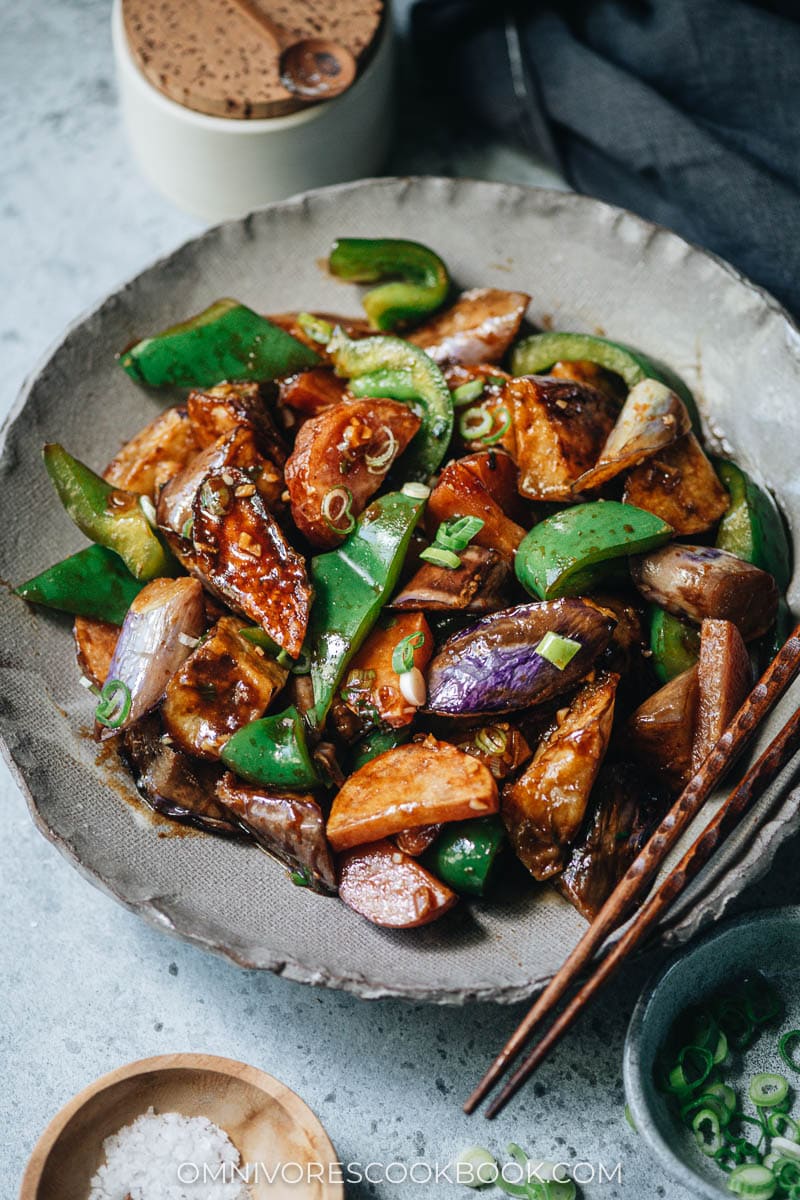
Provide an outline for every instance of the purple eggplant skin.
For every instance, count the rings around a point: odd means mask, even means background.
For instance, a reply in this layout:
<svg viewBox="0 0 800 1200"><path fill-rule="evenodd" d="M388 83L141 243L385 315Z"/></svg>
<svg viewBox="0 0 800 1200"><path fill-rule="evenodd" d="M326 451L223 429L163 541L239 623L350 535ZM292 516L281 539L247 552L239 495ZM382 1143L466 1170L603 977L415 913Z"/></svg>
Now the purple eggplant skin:
<svg viewBox="0 0 800 1200"><path fill-rule="evenodd" d="M217 796L232 816L244 826L260 846L289 868L304 873L314 891L333 894L337 891L336 874L332 854L325 832L325 818L313 795L266 789L244 783L228 772L218 783Z"/></svg>
<svg viewBox="0 0 800 1200"><path fill-rule="evenodd" d="M593 920L649 837L668 806L669 794L637 767L629 763L619 762L602 767L592 792L591 802L582 830L574 843L565 869L554 883L557 888L589 922Z"/></svg>
<svg viewBox="0 0 800 1200"><path fill-rule="evenodd" d="M465 717L511 712L544 702L569 690L588 673L595 661L608 645L616 623L612 615L583 600L568 598L513 607L490 615L451 637L432 660L427 673L428 698L426 711L439 715ZM537 653L535 648L549 631L580 643L581 648L565 669L560 669Z"/></svg>
<svg viewBox="0 0 800 1200"><path fill-rule="evenodd" d="M124 721L113 729L103 728L100 737L108 737L138 721L160 701L170 679L189 655L193 641L200 637L205 627L205 613L202 584L189 576L175 579L157 579L146 585L132 603L125 618L109 668L108 680L119 680L127 686L131 699L130 709Z"/></svg>
<svg viewBox="0 0 800 1200"><path fill-rule="evenodd" d="M243 834L243 830L216 796L216 788L223 769L219 764L207 762L188 755L163 740L163 727L157 713L151 713L125 731L119 741L120 754L131 771L138 791L152 810L171 819L211 833L230 836Z"/></svg>
<svg viewBox="0 0 800 1200"><path fill-rule="evenodd" d="M752 640L767 632L775 620L779 597L777 585L772 575L726 551L708 546L673 543L631 560L631 573L635 586L645 598L677 616L686 617L699 624L706 618L724 619L735 623L746 641Z"/></svg>

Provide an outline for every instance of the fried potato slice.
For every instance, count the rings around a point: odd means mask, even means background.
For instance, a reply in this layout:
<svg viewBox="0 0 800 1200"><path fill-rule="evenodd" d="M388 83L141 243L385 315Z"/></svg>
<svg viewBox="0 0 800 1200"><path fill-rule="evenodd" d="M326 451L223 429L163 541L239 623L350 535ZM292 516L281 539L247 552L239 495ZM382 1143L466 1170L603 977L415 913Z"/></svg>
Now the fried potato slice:
<svg viewBox="0 0 800 1200"><path fill-rule="evenodd" d="M702 622L698 671L699 699L696 729L692 751L692 768L696 771L714 747L751 689L753 682L750 656L738 628L729 620L707 619Z"/></svg>
<svg viewBox="0 0 800 1200"><path fill-rule="evenodd" d="M512 562L517 548L525 534L525 529L507 516L497 497L505 493L506 483L499 484L494 496L484 481L483 474L473 469L472 460L483 456L475 455L448 464L443 470L426 506L425 521L429 533L432 537L442 522L464 516L476 516L484 521L483 528L472 538L472 544L496 551L508 562ZM501 452L495 452L498 474L507 477L510 463L516 488L516 470L509 456Z"/></svg>
<svg viewBox="0 0 800 1200"><path fill-rule="evenodd" d="M626 480L622 501L657 515L672 526L677 537L707 531L718 522L728 509L730 498L695 435L689 433L631 471Z"/></svg>
<svg viewBox="0 0 800 1200"><path fill-rule="evenodd" d="M339 859L339 895L342 901L373 924L390 928L414 928L430 923L445 914L457 901L457 894L438 880L414 858L405 854L394 844L386 839L349 851Z"/></svg>
<svg viewBox="0 0 800 1200"><path fill-rule="evenodd" d="M101 688L106 681L121 627L98 619L81 616L76 616L73 627L77 658L82 674Z"/></svg>
<svg viewBox="0 0 800 1200"><path fill-rule="evenodd" d="M499 802L496 783L488 769L476 759L449 744L430 737L387 751L364 765L349 778L334 799L327 827L328 838L336 851L346 849L421 826L484 816L497 811Z"/></svg>
<svg viewBox="0 0 800 1200"><path fill-rule="evenodd" d="M413 666L423 672L433 653L433 636L424 615L419 612L409 612L390 617L389 627L376 626L351 661L339 693L344 704L357 716L364 717L371 723L378 721L396 729L410 724L418 709L407 701L400 689L400 681L392 663L395 647L403 640L411 637L422 638L421 644L411 649Z"/></svg>

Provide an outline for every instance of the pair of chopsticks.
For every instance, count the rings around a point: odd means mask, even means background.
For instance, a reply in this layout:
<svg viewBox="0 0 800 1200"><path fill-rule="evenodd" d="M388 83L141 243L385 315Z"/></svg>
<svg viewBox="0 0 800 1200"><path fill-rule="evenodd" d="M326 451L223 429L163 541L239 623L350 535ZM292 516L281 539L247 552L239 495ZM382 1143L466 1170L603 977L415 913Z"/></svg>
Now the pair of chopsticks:
<svg viewBox="0 0 800 1200"><path fill-rule="evenodd" d="M800 628L798 624L717 743L654 832L558 972L547 985L464 1105L466 1113L472 1113L498 1082L561 1001L610 933L624 920L643 897L659 867L709 795L752 740L765 718L800 669ZM580 1016L606 981L612 977L714 853L757 797L781 772L800 747L800 712L799 708L745 775L669 875L639 909L632 922L516 1069L486 1110L487 1118L497 1115Z"/></svg>

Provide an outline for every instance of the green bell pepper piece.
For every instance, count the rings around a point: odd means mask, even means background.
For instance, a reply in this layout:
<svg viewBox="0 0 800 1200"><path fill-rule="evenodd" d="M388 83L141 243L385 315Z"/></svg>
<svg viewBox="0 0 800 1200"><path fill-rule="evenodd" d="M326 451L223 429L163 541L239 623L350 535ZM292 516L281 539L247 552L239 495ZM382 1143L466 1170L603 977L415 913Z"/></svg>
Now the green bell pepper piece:
<svg viewBox="0 0 800 1200"><path fill-rule="evenodd" d="M448 824L424 857L425 864L440 880L459 893L475 896L484 896L498 858L506 842L506 832L501 818L496 815Z"/></svg>
<svg viewBox="0 0 800 1200"><path fill-rule="evenodd" d="M379 755L387 751L405 743L410 739L412 730L410 725L395 729L374 729L358 742L354 749L351 764L351 771L354 772Z"/></svg>
<svg viewBox="0 0 800 1200"><path fill-rule="evenodd" d="M773 575L780 591L785 592L790 582L792 571L792 557L789 543L781 515L772 497L734 463L724 460L716 462L717 471L731 498L731 506L721 520L716 541L717 546L766 571Z"/></svg>
<svg viewBox="0 0 800 1200"><path fill-rule="evenodd" d="M511 370L514 375L544 374L557 362L589 361L621 377L629 390L646 378L652 378L666 385L679 395L687 408L695 431L700 429L699 415L693 394L683 380L668 367L625 345L594 335L570 332L551 331L532 335L519 342L512 353Z"/></svg>
<svg viewBox="0 0 800 1200"><path fill-rule="evenodd" d="M401 372L403 385L396 393L389 388L381 394L407 402L412 393L418 402L409 401L420 413L422 424L402 458L402 472L405 479L424 480L437 471L447 451L453 430L454 410L450 391L438 366L423 350L399 338L383 336L351 340L337 327L328 346L337 374L350 380L352 389L360 377L378 372Z"/></svg>
<svg viewBox="0 0 800 1200"><path fill-rule="evenodd" d="M221 758L224 764L237 775L251 783L293 790L302 790L321 785L320 776L310 756L303 721L295 706L290 706L281 713L254 720L234 733L222 747Z"/></svg>
<svg viewBox="0 0 800 1200"><path fill-rule="evenodd" d="M450 288L450 278L445 264L435 252L418 242L399 239L340 238L335 241L328 260L329 269L334 276L353 282L370 283L388 279L400 281L386 283L365 294L362 304L373 328L382 331L392 331L410 322L418 322L432 313L444 303Z"/></svg>
<svg viewBox="0 0 800 1200"><path fill-rule="evenodd" d="M349 391L358 398L386 398L422 406L417 388L413 384L411 372L407 370L380 369L350 380Z"/></svg>
<svg viewBox="0 0 800 1200"><path fill-rule="evenodd" d="M207 387L226 381L266 381L287 373L319 364L320 358L313 350L256 312L232 299L220 299L199 314L158 334L140 341L120 356L121 367L135 380L152 386Z"/></svg>
<svg viewBox="0 0 800 1200"><path fill-rule="evenodd" d="M61 445L51 443L44 446L44 458L47 471L67 512L81 531L94 542L117 553L136 580L146 581L162 576L172 576L180 573L181 568L150 524L141 506L139 495L116 488L68 453Z"/></svg>
<svg viewBox="0 0 800 1200"><path fill-rule="evenodd" d="M673 533L672 527L658 517L637 507L614 501L596 501L566 508L540 522L522 539L515 558L516 576L528 592L542 600L579 595L605 582L619 565L614 561L622 557L647 552L666 542Z"/></svg>
<svg viewBox="0 0 800 1200"><path fill-rule="evenodd" d="M27 601L76 615L95 618L121 626L129 607L143 585L132 576L118 555L102 546L92 545L59 562L15 589L15 593Z"/></svg>
<svg viewBox="0 0 800 1200"><path fill-rule="evenodd" d="M310 572L314 593L307 640L311 648L311 669L315 706L309 716L321 727L351 658L359 648L379 617L382 606L395 588L413 532L425 502L400 491L380 496L361 514L353 530L337 549L312 558Z"/></svg>
<svg viewBox="0 0 800 1200"><path fill-rule="evenodd" d="M666 683L693 666L698 661L700 645L700 634L697 627L653 604L649 611L651 660L656 674L661 683Z"/></svg>

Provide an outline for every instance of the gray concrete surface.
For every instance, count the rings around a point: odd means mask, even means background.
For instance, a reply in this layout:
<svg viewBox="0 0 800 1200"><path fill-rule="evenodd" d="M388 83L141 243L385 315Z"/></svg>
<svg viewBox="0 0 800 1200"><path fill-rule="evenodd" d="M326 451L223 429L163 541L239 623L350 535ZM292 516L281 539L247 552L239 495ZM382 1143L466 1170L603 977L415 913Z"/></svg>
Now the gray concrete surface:
<svg viewBox="0 0 800 1200"><path fill-rule="evenodd" d="M0 1200L14 1197L28 1154L45 1123L72 1094L100 1074L133 1058L191 1049L241 1058L274 1073L298 1091L320 1115L344 1161L446 1164L463 1145L481 1141L499 1151L513 1138L539 1156L584 1160L610 1172L621 1163L621 1182L588 1184L583 1193L592 1200L687 1195L665 1178L624 1122L620 1065L622 1041L631 1007L658 955L636 963L546 1065L522 1099L494 1124L462 1116L459 1103L521 1014L519 1009L474 1007L459 1011L387 1002L367 1004L339 994L316 992L264 975L245 972L153 932L91 887L34 830L15 786L4 767L0 773L3 819L0 846ZM0 0L0 109L6 117L0 138L2 412L7 411L22 380L65 323L151 259L199 228L155 194L130 164L115 105L106 0ZM541 182L542 172L509 149L453 137L438 115L428 124L424 97L405 111L392 168ZM800 898L793 846L788 846L765 884L741 904L789 903ZM404 1199L421 1194L456 1196L460 1190L445 1183L434 1189L385 1183L354 1185L349 1195Z"/></svg>

